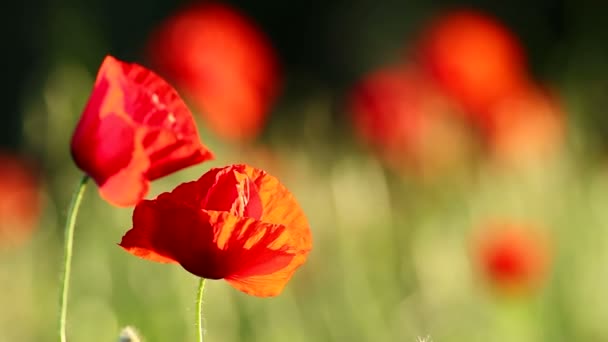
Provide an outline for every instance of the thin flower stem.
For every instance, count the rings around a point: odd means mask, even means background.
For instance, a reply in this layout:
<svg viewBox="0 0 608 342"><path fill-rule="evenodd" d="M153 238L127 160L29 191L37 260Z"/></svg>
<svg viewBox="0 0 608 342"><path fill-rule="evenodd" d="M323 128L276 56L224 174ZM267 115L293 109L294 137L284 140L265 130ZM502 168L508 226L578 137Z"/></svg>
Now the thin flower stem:
<svg viewBox="0 0 608 342"><path fill-rule="evenodd" d="M204 292L205 278L201 278L199 284L197 293L196 310L196 323L198 335L198 341L203 342L204 338L203 316L202 313L202 301Z"/></svg>
<svg viewBox="0 0 608 342"><path fill-rule="evenodd" d="M60 341L65 342L67 341L66 327L67 317L67 304L69 288L69 284L71 271L71 262L72 256L74 231L77 214L85 191L87 182L89 178L88 175L84 175L81 180L77 188L73 194L67 216L64 233L64 257L63 270L61 282L60 315L59 327Z"/></svg>

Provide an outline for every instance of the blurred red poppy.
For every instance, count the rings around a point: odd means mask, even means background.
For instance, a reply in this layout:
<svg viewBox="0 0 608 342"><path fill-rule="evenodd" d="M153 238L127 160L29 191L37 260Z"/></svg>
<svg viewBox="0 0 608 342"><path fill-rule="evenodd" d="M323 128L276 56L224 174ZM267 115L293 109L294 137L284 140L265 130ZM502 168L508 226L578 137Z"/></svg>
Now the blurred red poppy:
<svg viewBox="0 0 608 342"><path fill-rule="evenodd" d="M423 30L419 44L416 49L417 56L424 67L440 86L476 120L481 120L480 124L484 124L482 115L487 107L520 87L528 79L526 62L522 46L515 35L505 26L489 15L471 10L458 10L437 17Z"/></svg>
<svg viewBox="0 0 608 342"><path fill-rule="evenodd" d="M515 292L531 290L540 285L546 276L550 263L550 251L548 241L548 237L534 227L506 222L494 222L485 226L483 231L478 234L474 241L474 246L477 262L484 277L500 289Z"/></svg>
<svg viewBox="0 0 608 342"><path fill-rule="evenodd" d="M515 166L528 164L535 161L541 161L553 156L558 152L563 145L565 138L565 115L561 108L559 101L554 95L536 86L532 85L513 94L494 104L488 111L489 125L484 132L490 152L495 159L503 164Z"/></svg>
<svg viewBox="0 0 608 342"><path fill-rule="evenodd" d="M417 68L408 65L387 67L373 72L363 78L352 91L349 104L355 131L358 137L373 148L388 165L399 170L407 169L422 174L432 174L462 162L471 151L472 141L470 133L458 115L454 115L455 108L449 102Z"/></svg>
<svg viewBox="0 0 608 342"><path fill-rule="evenodd" d="M162 74L175 81L178 87L183 89L200 111L208 127L220 137L235 141L247 140L256 137L263 127L271 105L276 96L279 85L279 75L275 53L268 40L253 22L243 14L228 5L216 3L205 3L186 7L169 18L151 35L148 49L150 58Z"/></svg>
<svg viewBox="0 0 608 342"><path fill-rule="evenodd" d="M16 156L4 152L0 154L0 245L4 247L10 247L19 245L28 239L32 234L37 224L41 214L42 208L39 180L31 164L24 160Z"/></svg>
<svg viewBox="0 0 608 342"><path fill-rule="evenodd" d="M200 142L192 114L174 89L157 75L137 64L126 63L109 56L104 59L99 71L93 90L72 138L71 147L72 155L78 167L91 176L100 187L101 196L113 205L124 206L134 205L144 197L148 190L149 182L184 168L212 159L214 155Z"/></svg>
<svg viewBox="0 0 608 342"><path fill-rule="evenodd" d="M212 169L196 181L182 184L169 193L163 193L154 200L145 200L136 206L133 216L133 228L126 233L119 245L134 255L157 262L179 263L186 270L200 277L210 279L225 279L234 287L246 293L257 296L274 296L280 293L297 268L304 263L312 245L309 225L302 210L290 192L275 178L262 171L246 165L233 165L228 167Z"/></svg>

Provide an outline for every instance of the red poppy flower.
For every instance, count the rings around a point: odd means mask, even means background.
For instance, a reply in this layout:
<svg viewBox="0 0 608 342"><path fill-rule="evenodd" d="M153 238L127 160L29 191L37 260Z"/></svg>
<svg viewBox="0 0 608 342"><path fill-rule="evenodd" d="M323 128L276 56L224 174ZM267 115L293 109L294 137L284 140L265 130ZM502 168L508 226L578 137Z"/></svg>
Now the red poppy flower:
<svg viewBox="0 0 608 342"><path fill-rule="evenodd" d="M480 117L488 106L519 88L521 84L527 80L527 68L523 49L513 33L494 18L483 13L470 10L458 10L435 18L423 32L417 50L421 63L440 86L475 119L483 121L483 117Z"/></svg>
<svg viewBox="0 0 608 342"><path fill-rule="evenodd" d="M214 3L205 3L186 7L169 18L152 34L149 43L149 56L158 69L187 93L199 110L209 128L222 138L238 141L254 138L260 133L279 86L279 75L275 53L267 38L250 19L235 9L224 4Z"/></svg>
<svg viewBox="0 0 608 342"><path fill-rule="evenodd" d="M515 291L529 290L539 285L546 275L550 261L550 255L547 237L540 232L524 225L508 223L492 223L475 238L475 251L478 264L483 275L500 289Z"/></svg>
<svg viewBox="0 0 608 342"><path fill-rule="evenodd" d="M186 270L200 277L211 279L225 279L234 287L249 294L259 296L274 296L279 294L298 267L304 263L312 245L309 227L303 212L290 192L275 178L262 171L246 165L234 165L228 167L212 169L196 181L182 184L171 192L159 195L155 200L145 200L136 206L133 216L133 228L126 233L120 244L124 249L134 255L157 262L179 263Z"/></svg>
<svg viewBox="0 0 608 342"><path fill-rule="evenodd" d="M29 238L34 230L39 219L42 209L39 180L30 164L22 159L7 153L2 153L0 156L0 245L4 247L9 247L21 244Z"/></svg>
<svg viewBox="0 0 608 342"><path fill-rule="evenodd" d="M122 62L108 55L104 60L99 70L93 90L72 138L71 152L77 166L93 178L100 188L101 196L111 203L120 206L129 206L135 204L144 197L148 190L149 182L179 170L213 158L212 154L200 142L192 114L174 89L157 75L139 65Z"/></svg>
<svg viewBox="0 0 608 342"><path fill-rule="evenodd" d="M396 169L412 170L420 174L432 174L438 171L447 169L465 160L467 155L471 152L471 137L467 129L458 115L454 115L455 109L430 81L418 69L411 65L386 67L371 73L363 78L352 91L350 98L350 106L355 132L366 144L371 145L384 161Z"/></svg>

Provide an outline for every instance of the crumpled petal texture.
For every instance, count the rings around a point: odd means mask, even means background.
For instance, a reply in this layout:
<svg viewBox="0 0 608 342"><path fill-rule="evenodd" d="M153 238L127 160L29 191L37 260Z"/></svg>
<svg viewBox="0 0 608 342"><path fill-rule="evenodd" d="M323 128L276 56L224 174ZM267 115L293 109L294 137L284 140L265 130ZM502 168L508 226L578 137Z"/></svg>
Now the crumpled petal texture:
<svg viewBox="0 0 608 342"><path fill-rule="evenodd" d="M196 181L182 184L169 193L164 193L153 200L145 200L135 207L133 218L133 228L126 233L119 245L127 251L142 258L159 262L178 263L186 270L200 277L211 279L225 279L234 287L246 293L257 296L274 296L280 293L298 267L304 263L312 246L312 239L307 219L292 194L274 177L261 170L245 165L233 165L228 167L212 169Z"/></svg>
<svg viewBox="0 0 608 342"><path fill-rule="evenodd" d="M119 206L131 206L139 202L147 193L150 181L160 178L184 168L212 159L213 155L199 140L198 133L191 113L175 90L159 76L139 65L120 61L111 56L107 56L100 67L93 90L72 138L71 147L72 155L78 167L92 177L99 186L102 197L112 204Z"/></svg>

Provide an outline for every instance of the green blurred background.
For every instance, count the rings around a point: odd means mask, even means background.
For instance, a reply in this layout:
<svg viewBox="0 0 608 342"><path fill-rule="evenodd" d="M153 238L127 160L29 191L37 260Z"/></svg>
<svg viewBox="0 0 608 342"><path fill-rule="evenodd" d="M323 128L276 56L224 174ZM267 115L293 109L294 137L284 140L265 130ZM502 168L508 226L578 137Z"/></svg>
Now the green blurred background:
<svg viewBox="0 0 608 342"><path fill-rule="evenodd" d="M282 295L268 300L246 296L221 281L208 282L204 310L207 341L412 341L429 335L435 342L468 341L607 341L608 227L608 171L605 157L608 144L608 122L604 113L608 99L608 24L604 18L608 5L565 1L458 2L454 1L316 1L293 3L283 1L229 2L256 21L275 45L284 71L284 88L264 133L247 148L221 141L199 124L203 141L213 150L218 159L177 173L154 183L150 196L196 178L211 167L245 161L277 175L297 197L311 222L315 245L307 263L299 270ZM366 72L398 58L409 38L415 35L421 24L437 11L460 6L476 8L497 16L522 40L534 77L557 88L568 117L566 149L557 159L531 169L512 171L476 162L465 170L426 183L392 172L355 143L342 107L346 91ZM127 61L146 62L142 50L150 30L182 4L177 1L64 0L47 2L31 0L4 4L1 21L3 36L1 103L0 148L27 156L39 167L44 212L29 242L0 250L0 341L55 341L56 336L62 229L71 192L81 174L69 155L69 139L88 97L99 63L108 52ZM114 341L123 326L135 325L146 341L194 341L194 314L197 279L179 267L152 263L130 256L116 245L131 223L131 209L116 209L100 199L93 185L86 193L77 228L68 318L71 341ZM488 219L497 217L537 223L549 230L554 242L552 267L541 287L532 293L514 296L497 292L480 279L470 257L470 233Z"/></svg>

